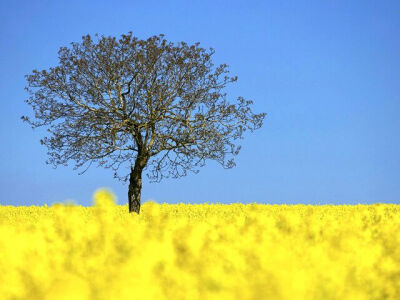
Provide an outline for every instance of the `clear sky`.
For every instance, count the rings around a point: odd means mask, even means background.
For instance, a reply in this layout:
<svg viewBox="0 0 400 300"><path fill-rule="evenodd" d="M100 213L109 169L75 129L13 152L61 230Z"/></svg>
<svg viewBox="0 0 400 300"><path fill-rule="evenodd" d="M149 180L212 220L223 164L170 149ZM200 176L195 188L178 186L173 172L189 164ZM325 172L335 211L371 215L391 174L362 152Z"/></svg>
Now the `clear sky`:
<svg viewBox="0 0 400 300"><path fill-rule="evenodd" d="M44 130L33 130L20 119L21 115L33 116L31 108L24 101L28 96L24 75L58 65L58 48L80 41L83 35L96 33L118 37L130 31L141 40L162 33L172 42L200 43L201 47L215 49L213 64L228 63L231 76L238 75L238 81L227 87L228 100L235 102L238 96L254 100L253 112L267 112L263 127L251 133L245 131L241 152L235 159L237 167L227 170L214 161L207 161L198 174L189 173L186 177L164 180L160 183L150 183L144 173L142 202L152 199L160 203L226 203L315 204L400 203L400 1L394 1L116 1L0 1L0 112L0 205L41 205L72 199L80 205L91 205L93 192L100 187L109 187L117 194L119 204L126 204L128 186L113 178L113 170L91 167L83 176L73 169L73 164L55 169L45 164L47 149L38 142L46 134Z"/></svg>

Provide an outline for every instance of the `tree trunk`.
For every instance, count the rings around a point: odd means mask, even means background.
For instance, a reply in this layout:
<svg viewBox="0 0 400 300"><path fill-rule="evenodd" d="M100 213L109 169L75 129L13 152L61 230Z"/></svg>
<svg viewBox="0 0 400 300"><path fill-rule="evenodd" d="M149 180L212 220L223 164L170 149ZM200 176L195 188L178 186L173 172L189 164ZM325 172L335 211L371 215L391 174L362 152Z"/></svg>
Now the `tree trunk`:
<svg viewBox="0 0 400 300"><path fill-rule="evenodd" d="M138 155L133 168L131 167L128 195L129 207L129 212L136 212L138 215L140 212L141 199L142 177L142 172L148 161L148 157L144 155Z"/></svg>

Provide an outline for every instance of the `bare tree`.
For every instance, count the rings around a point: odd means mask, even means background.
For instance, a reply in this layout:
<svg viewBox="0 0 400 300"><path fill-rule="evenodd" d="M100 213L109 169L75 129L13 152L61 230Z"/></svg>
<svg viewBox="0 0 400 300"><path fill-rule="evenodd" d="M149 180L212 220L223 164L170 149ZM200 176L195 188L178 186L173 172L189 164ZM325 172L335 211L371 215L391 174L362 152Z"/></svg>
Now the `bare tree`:
<svg viewBox="0 0 400 300"><path fill-rule="evenodd" d="M139 213L143 170L151 166L151 171L147 175L151 182L159 182L162 178L186 176L187 169L197 174L196 166L204 166L205 159L217 160L224 168L232 168L235 164L233 158L226 161L226 154L238 155L240 147L233 144L231 140L242 139L242 133L248 129L252 131L261 127L266 113L253 114L248 106L253 103L239 96L237 104L228 104L225 93L220 92L228 83L237 81L237 77L220 76L229 72L225 63L214 69L210 58L215 51L212 47L208 53L196 43L190 46L183 42L174 45L164 39L162 34L141 41L130 33L117 41L115 37L101 37L95 44L89 35L82 36L82 43L71 43L71 48L61 47L59 51L59 65L48 70L33 70L31 75L25 75L28 82L26 89L31 96L25 102L32 106L35 114L34 122L25 116L20 117L34 128L48 125L50 136L39 141L48 148L49 159L45 162L54 166L67 164L68 160L75 160L75 170L87 164L85 171L94 163L114 170L114 177L126 182L129 175L129 189L128 193L129 211ZM123 163L130 163L130 173L122 178L117 171Z"/></svg>

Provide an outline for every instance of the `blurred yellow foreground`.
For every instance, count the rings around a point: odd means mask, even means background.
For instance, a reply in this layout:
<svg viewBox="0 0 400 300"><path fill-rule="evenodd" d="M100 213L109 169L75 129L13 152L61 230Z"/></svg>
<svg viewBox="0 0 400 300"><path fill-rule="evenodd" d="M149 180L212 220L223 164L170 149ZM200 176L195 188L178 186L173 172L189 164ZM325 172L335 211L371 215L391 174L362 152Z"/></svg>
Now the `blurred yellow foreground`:
<svg viewBox="0 0 400 300"><path fill-rule="evenodd" d="M353 205L331 206L233 204L229 205L173 205L148 202L142 206L140 215L128 213L128 206L115 205L115 196L106 190L98 190L94 197L94 207L58 204L47 207L24 207L0 206L0 299L208 299L400 299L400 205Z"/></svg>

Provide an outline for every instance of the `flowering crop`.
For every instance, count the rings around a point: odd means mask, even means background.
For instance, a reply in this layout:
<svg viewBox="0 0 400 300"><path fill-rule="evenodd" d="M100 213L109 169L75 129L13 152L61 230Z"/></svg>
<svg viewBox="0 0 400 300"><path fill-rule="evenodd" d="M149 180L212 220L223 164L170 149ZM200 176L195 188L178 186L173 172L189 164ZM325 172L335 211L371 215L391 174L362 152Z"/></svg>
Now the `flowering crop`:
<svg viewBox="0 0 400 300"><path fill-rule="evenodd" d="M0 206L0 299L230 299L400 299L400 206L391 204L323 206L302 205L222 204L203 205L144 203L140 215L127 213L127 205L116 205L114 196L106 190L98 190L95 195L94 207L57 204L47 207L24 207Z"/></svg>

